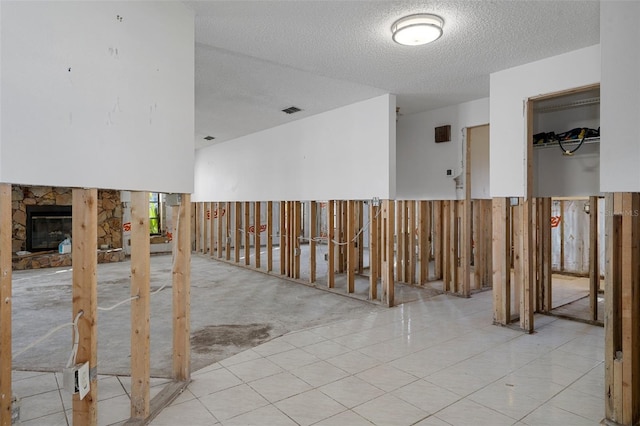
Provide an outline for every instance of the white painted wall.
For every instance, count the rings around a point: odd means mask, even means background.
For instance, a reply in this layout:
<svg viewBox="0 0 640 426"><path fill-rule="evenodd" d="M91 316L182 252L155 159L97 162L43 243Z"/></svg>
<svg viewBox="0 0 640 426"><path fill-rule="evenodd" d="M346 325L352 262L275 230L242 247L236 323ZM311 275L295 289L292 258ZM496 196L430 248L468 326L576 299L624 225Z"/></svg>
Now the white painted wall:
<svg viewBox="0 0 640 426"><path fill-rule="evenodd" d="M490 199L490 149L489 126L480 126L467 129L467 143L470 143L471 195L471 199Z"/></svg>
<svg viewBox="0 0 640 426"><path fill-rule="evenodd" d="M370 199L375 196L384 199L395 197L395 124L395 95L385 95L302 119L230 141L197 150L195 162L195 191L192 201L318 200L335 199Z"/></svg>
<svg viewBox="0 0 640 426"><path fill-rule="evenodd" d="M600 32L602 51L601 116L602 137L601 152L601 191L606 192L640 192L640 134L637 127L640 122L640 51L637 44L640 40L640 27L637 23L640 18L640 2L606 1L601 3Z"/></svg>
<svg viewBox="0 0 640 426"><path fill-rule="evenodd" d="M584 144L573 156L565 156L557 145L551 146L534 147L534 167L533 196L540 197L579 197L600 195L599 185L600 171L600 143L595 143Z"/></svg>
<svg viewBox="0 0 640 426"><path fill-rule="evenodd" d="M524 102L531 97L600 82L600 44L581 49L491 74L490 79L490 139L491 143L490 156L491 170L490 177L491 197L525 196L526 179L526 120L524 108Z"/></svg>
<svg viewBox="0 0 640 426"><path fill-rule="evenodd" d="M453 106L411 115L399 117L397 128L397 199L442 200L456 199L456 185L453 177L446 175L446 169L453 169L454 176L463 172L463 153L462 128L485 124L489 123L489 98L481 99ZM451 125L451 142L435 143L435 126Z"/></svg>
<svg viewBox="0 0 640 426"><path fill-rule="evenodd" d="M179 2L22 2L2 1L1 119L2 123L0 149L0 181L10 183L191 193L193 189L194 115L194 18L192 12Z"/></svg>

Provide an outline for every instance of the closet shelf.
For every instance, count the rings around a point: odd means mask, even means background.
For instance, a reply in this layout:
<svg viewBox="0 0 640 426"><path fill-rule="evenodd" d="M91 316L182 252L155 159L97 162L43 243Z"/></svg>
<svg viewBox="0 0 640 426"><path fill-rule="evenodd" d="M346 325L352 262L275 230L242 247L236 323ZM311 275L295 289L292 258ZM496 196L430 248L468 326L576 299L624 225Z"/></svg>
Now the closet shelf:
<svg viewBox="0 0 640 426"><path fill-rule="evenodd" d="M533 148L537 150L538 149L553 148L557 149L559 146L559 142L549 142L551 143L540 144L534 145ZM580 139L571 139L573 140L562 141L562 145L566 148L570 148L576 146L580 141ZM586 138L584 141L584 145L598 143L600 142L600 137L593 137L591 138Z"/></svg>

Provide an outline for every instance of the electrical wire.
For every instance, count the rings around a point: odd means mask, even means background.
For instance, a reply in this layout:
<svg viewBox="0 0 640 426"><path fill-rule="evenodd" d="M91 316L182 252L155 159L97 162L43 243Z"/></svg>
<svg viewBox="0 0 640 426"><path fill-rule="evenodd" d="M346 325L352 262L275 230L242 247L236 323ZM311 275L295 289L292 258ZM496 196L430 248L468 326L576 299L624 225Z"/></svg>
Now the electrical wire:
<svg viewBox="0 0 640 426"><path fill-rule="evenodd" d="M72 322L63 324L56 327L51 330L42 337L29 345L23 349L12 356L12 360L18 357L30 349L34 347L44 341L57 332L65 328L70 326L74 327L74 332L77 328L77 321L79 317L84 313L81 310L77 315L75 320Z"/></svg>
<svg viewBox="0 0 640 426"><path fill-rule="evenodd" d="M581 138L579 143L575 148L571 150L565 149L563 145L561 140L558 140L558 144L560 148L563 152L563 155L567 156L571 156L583 145L586 138L586 134L587 132L585 130L585 135Z"/></svg>
<svg viewBox="0 0 640 426"><path fill-rule="evenodd" d="M77 353L79 342L78 320L84 313L81 309L76 316L73 323L73 331L74 341L71 353L66 365L66 368L70 368L72 366L76 364Z"/></svg>

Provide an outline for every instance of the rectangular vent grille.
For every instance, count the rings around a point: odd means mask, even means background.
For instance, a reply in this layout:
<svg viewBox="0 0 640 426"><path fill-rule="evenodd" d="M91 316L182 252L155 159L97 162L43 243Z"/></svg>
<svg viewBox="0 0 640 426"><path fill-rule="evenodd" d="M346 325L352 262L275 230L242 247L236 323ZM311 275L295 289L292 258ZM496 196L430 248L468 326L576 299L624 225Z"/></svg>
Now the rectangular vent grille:
<svg viewBox="0 0 640 426"><path fill-rule="evenodd" d="M294 106L290 106L290 107L283 109L282 112L284 112L287 114L291 114L302 111L300 108Z"/></svg>
<svg viewBox="0 0 640 426"><path fill-rule="evenodd" d="M215 139L215 137L211 136L207 136L203 138L206 139L204 140L210 141Z"/></svg>

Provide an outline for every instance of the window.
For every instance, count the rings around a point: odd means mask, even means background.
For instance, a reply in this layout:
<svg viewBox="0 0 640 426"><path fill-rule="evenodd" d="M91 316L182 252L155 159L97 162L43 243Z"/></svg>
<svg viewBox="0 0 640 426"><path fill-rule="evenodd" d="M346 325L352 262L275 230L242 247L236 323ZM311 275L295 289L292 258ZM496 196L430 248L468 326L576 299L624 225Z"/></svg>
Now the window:
<svg viewBox="0 0 640 426"><path fill-rule="evenodd" d="M159 235L161 232L161 227L160 204L160 193L149 193L149 215L150 235Z"/></svg>

